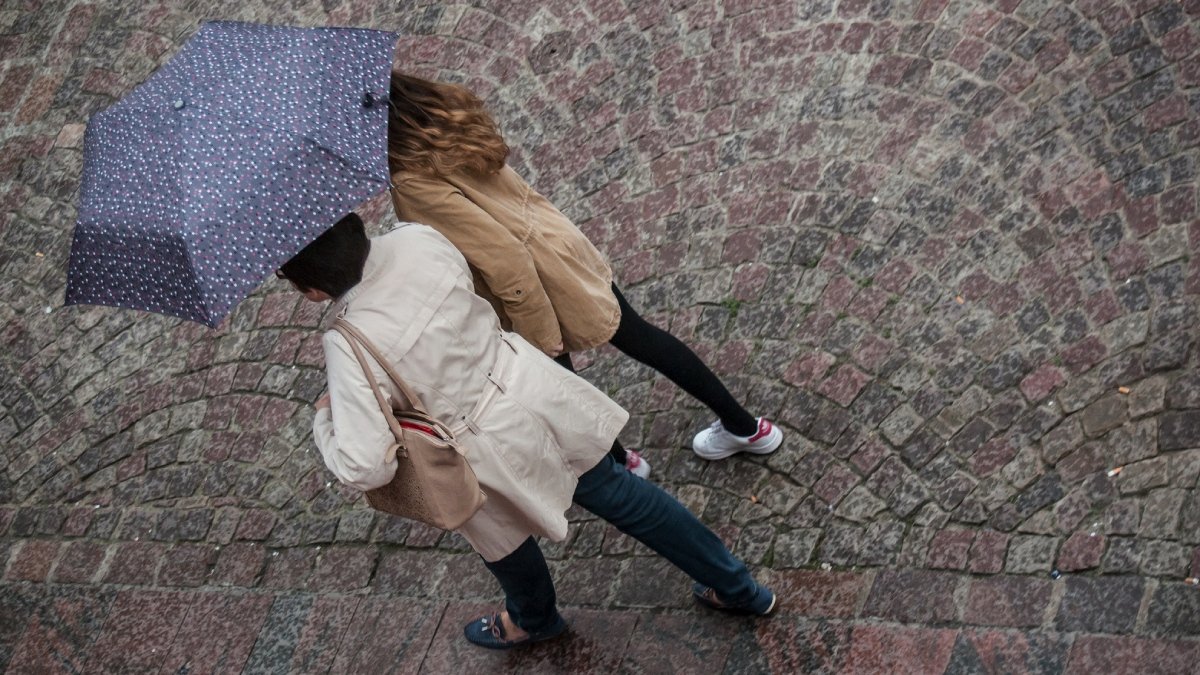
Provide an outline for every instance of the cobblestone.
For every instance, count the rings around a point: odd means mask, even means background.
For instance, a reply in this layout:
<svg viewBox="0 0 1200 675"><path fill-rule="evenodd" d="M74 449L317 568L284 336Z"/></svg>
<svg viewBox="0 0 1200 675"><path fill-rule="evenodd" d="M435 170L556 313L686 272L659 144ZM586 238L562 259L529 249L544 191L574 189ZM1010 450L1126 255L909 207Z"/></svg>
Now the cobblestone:
<svg viewBox="0 0 1200 675"><path fill-rule="evenodd" d="M1122 579L1077 577L1065 579L1066 591L1056 619L1056 628L1066 631L1074 630L1094 632L1119 633L1127 632L1132 628L1143 593L1143 582L1138 579Z"/></svg>
<svg viewBox="0 0 1200 675"><path fill-rule="evenodd" d="M1010 573L1046 573L1050 571L1059 542L1056 538L1046 536L1014 535L1010 541L1005 566L1005 570Z"/></svg>
<svg viewBox="0 0 1200 675"><path fill-rule="evenodd" d="M877 576L864 608L864 614L894 621L924 623L948 621L955 618L957 613L953 599L954 584L946 583L950 577L938 572L902 571L897 572L885 571Z"/></svg>
<svg viewBox="0 0 1200 675"><path fill-rule="evenodd" d="M1040 626L1051 596L1051 581L1026 577L996 577L973 581L970 586L967 603L963 620L968 623L1017 627L1033 627Z"/></svg>

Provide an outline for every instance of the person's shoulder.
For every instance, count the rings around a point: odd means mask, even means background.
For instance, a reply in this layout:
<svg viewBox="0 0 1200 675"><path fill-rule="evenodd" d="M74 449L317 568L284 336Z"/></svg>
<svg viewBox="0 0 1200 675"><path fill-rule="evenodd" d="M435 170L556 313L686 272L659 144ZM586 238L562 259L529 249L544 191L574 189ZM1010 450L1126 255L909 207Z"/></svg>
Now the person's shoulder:
<svg viewBox="0 0 1200 675"><path fill-rule="evenodd" d="M392 184L398 187L404 186L413 187L418 187L428 189L449 186L451 183L443 177L429 172L401 169L391 174Z"/></svg>
<svg viewBox="0 0 1200 675"><path fill-rule="evenodd" d="M445 203L447 199L460 192L460 188L454 183L442 177L425 173L406 171L392 174L393 198L399 213L409 217L419 217L427 208Z"/></svg>
<svg viewBox="0 0 1200 675"><path fill-rule="evenodd" d="M333 354L350 356L352 358L352 351L348 341L341 333L330 325L324 332L321 337L323 347L327 359Z"/></svg>
<svg viewBox="0 0 1200 675"><path fill-rule="evenodd" d="M443 248L447 246L453 247L447 239L435 229L427 225L413 222L396 221L385 234L378 236L375 240L381 242L384 246L401 251L409 255L421 255L420 251L429 248Z"/></svg>
<svg viewBox="0 0 1200 675"><path fill-rule="evenodd" d="M374 239L383 239L396 240L411 237L419 237L427 234L434 230L427 225L411 221L400 220L396 220L380 235Z"/></svg>

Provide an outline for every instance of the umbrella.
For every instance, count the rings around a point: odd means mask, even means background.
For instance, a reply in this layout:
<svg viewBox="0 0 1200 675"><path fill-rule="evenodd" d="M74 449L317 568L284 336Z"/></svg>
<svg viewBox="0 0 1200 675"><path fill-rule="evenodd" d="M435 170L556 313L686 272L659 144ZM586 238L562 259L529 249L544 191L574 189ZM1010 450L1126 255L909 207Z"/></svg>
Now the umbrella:
<svg viewBox="0 0 1200 675"><path fill-rule="evenodd" d="M86 129L78 214L68 268L65 304L97 304L153 311L214 326L270 273L355 206L388 186L386 100L397 33L345 28L299 28L219 21L205 23L170 61L118 103L91 118Z"/></svg>

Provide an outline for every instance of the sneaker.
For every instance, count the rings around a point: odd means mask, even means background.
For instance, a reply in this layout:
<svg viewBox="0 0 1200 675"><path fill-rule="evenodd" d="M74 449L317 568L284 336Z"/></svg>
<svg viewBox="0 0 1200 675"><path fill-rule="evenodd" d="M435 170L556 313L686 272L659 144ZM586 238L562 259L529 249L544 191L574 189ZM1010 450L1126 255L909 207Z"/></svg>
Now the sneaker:
<svg viewBox="0 0 1200 675"><path fill-rule="evenodd" d="M749 452L755 454L768 454L774 451L782 444L783 433L769 421L764 418L758 418L758 429L756 433L748 437L737 436L725 430L720 421L715 422L707 429L696 435L693 441L694 452L703 459L712 460L724 459L740 452Z"/></svg>
<svg viewBox="0 0 1200 675"><path fill-rule="evenodd" d="M730 604L721 600L712 588L696 583L693 588L693 596L696 602L708 608L733 614L761 616L766 616L772 613L776 605L776 596L772 591L761 585L757 586L754 598L744 604Z"/></svg>
<svg viewBox="0 0 1200 675"><path fill-rule="evenodd" d="M650 474L650 464L638 453L631 450L626 450L626 459L625 466L628 471L638 477L646 480Z"/></svg>

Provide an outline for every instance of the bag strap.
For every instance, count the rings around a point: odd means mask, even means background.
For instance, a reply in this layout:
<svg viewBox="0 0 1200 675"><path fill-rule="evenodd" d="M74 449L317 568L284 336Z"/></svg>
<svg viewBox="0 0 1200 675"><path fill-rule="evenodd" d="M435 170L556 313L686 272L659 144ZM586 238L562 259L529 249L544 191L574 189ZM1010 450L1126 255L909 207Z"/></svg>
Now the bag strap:
<svg viewBox="0 0 1200 675"><path fill-rule="evenodd" d="M397 453L403 456L408 456L402 429L391 407L387 402L382 393L363 352L356 339L350 334L344 331L335 324L334 329L341 333L349 344L364 373L366 378L397 445Z"/></svg>
<svg viewBox="0 0 1200 675"><path fill-rule="evenodd" d="M413 409L426 415L429 414L422 404L418 395L408 386L395 369L372 342L357 328L343 319L337 318L332 327L344 336L354 349L356 342L366 349L371 356L384 370L387 375L399 388L404 398L408 408ZM364 361L360 358L369 379L374 387L375 381ZM357 357L359 351L355 350ZM405 410L405 405L400 407Z"/></svg>

